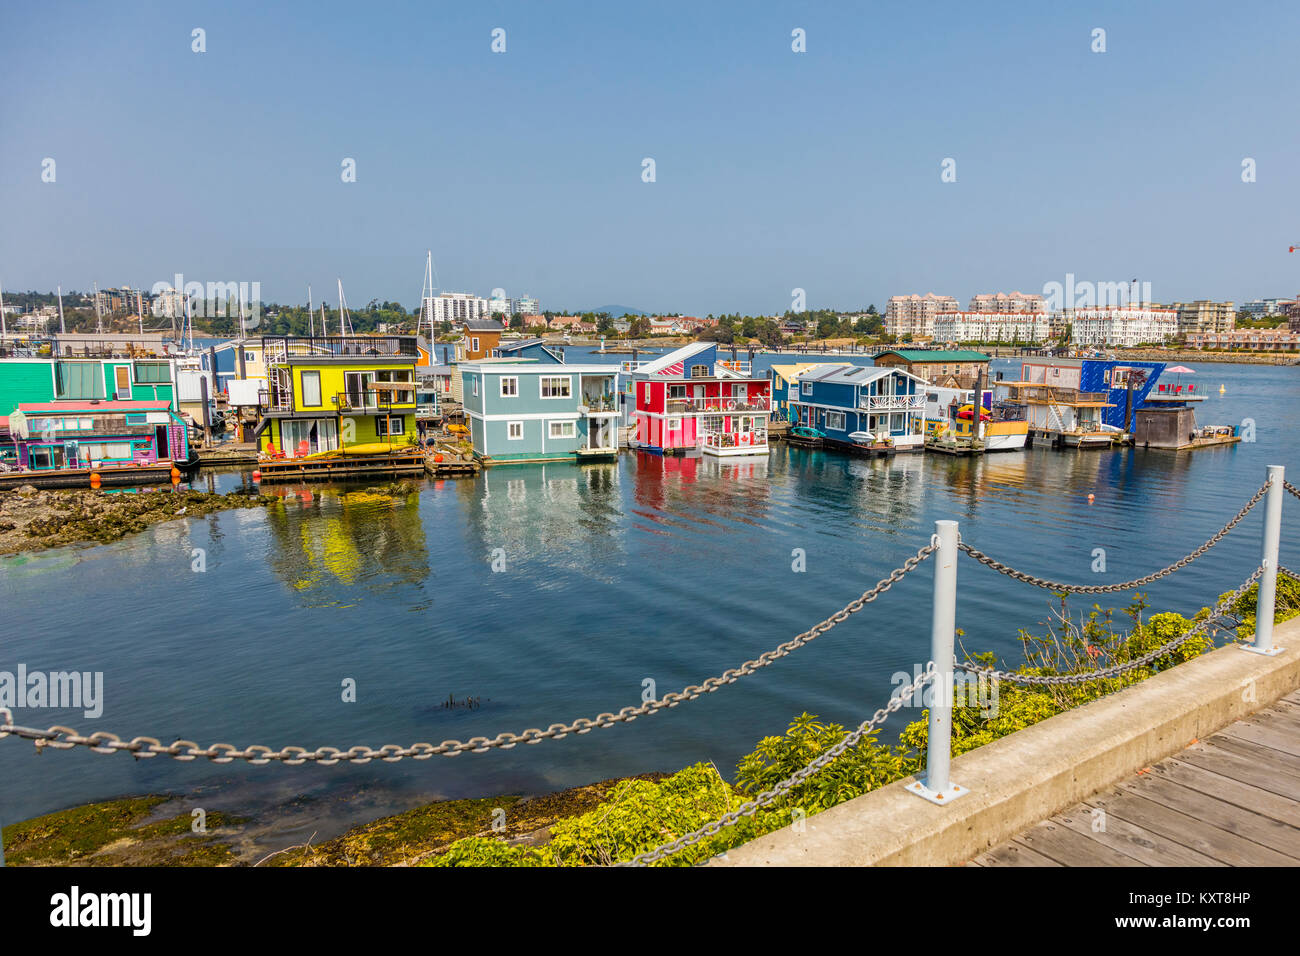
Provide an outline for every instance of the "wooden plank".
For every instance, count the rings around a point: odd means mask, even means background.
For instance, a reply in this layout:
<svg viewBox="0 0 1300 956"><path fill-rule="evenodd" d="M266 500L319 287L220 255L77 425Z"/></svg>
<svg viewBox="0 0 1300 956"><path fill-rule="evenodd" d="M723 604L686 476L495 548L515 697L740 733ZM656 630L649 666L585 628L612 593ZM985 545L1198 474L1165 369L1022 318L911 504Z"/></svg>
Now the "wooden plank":
<svg viewBox="0 0 1300 956"><path fill-rule="evenodd" d="M1266 746L1232 737L1219 733L1207 739L1204 743L1239 755L1247 759L1256 761L1274 773L1294 779L1300 786L1300 757L1285 753Z"/></svg>
<svg viewBox="0 0 1300 956"><path fill-rule="evenodd" d="M1224 735L1239 739L1298 757L1300 757L1300 734L1295 734L1283 729L1278 729L1277 725L1254 721L1240 721L1220 731Z"/></svg>
<svg viewBox="0 0 1300 956"><path fill-rule="evenodd" d="M1298 689L1280 698L1283 701L1300 706L1300 689Z"/></svg>
<svg viewBox="0 0 1300 956"><path fill-rule="evenodd" d="M1052 821L1091 838L1147 865L1155 867L1172 866L1218 867L1226 864L1183 846L1125 820L1107 815L1104 819L1104 829L1094 833L1092 829L1093 812L1094 808L1085 803L1052 818Z"/></svg>
<svg viewBox="0 0 1300 956"><path fill-rule="evenodd" d="M1300 827L1300 802L1253 786L1193 764L1183 762L1175 758L1164 761L1151 769L1153 774L1190 788L1195 789L1249 810L1290 825Z"/></svg>
<svg viewBox="0 0 1300 956"><path fill-rule="evenodd" d="M1255 714L1248 720L1289 733L1300 735L1300 709L1293 714L1277 707Z"/></svg>
<svg viewBox="0 0 1300 956"><path fill-rule="evenodd" d="M1236 753L1202 742L1188 748L1176 755L1174 759L1206 769L1292 800L1300 799L1300 783L1284 775L1275 773L1270 767L1262 765L1258 760L1243 757Z"/></svg>
<svg viewBox="0 0 1300 956"><path fill-rule="evenodd" d="M1064 866L1105 866L1140 867L1146 864L1086 835L1049 820L1041 823L1015 838L1015 842L1034 850Z"/></svg>
<svg viewBox="0 0 1300 956"><path fill-rule="evenodd" d="M1258 814L1212 795L1176 783L1164 777L1145 774L1120 783L1120 789L1136 794L1169 809L1182 813L1194 819L1209 822L1218 828L1281 853L1300 864L1300 829Z"/></svg>
<svg viewBox="0 0 1300 956"><path fill-rule="evenodd" d="M1285 855L1222 829L1205 820L1198 819L1132 793L1117 791L1092 798L1089 803L1106 811L1109 819L1118 818L1160 835L1171 841L1232 866L1294 866L1294 861Z"/></svg>
<svg viewBox="0 0 1300 956"><path fill-rule="evenodd" d="M1047 866L1060 867L1059 863L1044 856L1029 848L1011 841L993 848L973 860L979 866L1029 867Z"/></svg>

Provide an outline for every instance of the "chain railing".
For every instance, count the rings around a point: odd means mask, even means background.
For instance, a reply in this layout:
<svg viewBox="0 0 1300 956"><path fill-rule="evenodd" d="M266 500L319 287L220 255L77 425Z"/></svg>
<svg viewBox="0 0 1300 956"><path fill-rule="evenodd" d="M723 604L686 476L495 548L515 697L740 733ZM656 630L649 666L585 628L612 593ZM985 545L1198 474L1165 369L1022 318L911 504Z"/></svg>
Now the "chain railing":
<svg viewBox="0 0 1300 956"><path fill-rule="evenodd" d="M504 732L493 738L477 736L465 741L447 740L436 745L424 742L406 746L390 744L377 748L361 745L348 748L284 746L278 750L258 744L241 749L229 743L216 743L205 748L190 740L178 740L166 746L155 737L139 736L124 741L119 735L101 731L84 736L71 727L57 725L44 729L16 726L10 711L0 707L0 738L11 735L33 740L38 750L48 747L62 750L82 746L102 755L123 751L140 758L166 756L183 761L205 758L219 764L241 759L256 766L275 761L294 766L309 762L328 767L341 762L363 764L375 759L393 763L407 757L417 760L511 748L521 743L533 744L621 724L700 697L754 673L816 639L880 597L924 561L934 550L934 544L928 544L849 604L805 632L754 659L702 682L634 707L624 707L617 713L603 713L594 718L580 718L568 724L552 724L547 729L529 728L520 733Z"/></svg>
<svg viewBox="0 0 1300 956"><path fill-rule="evenodd" d="M616 864L620 866L645 866L692 846L768 806L819 772L877 728L893 713L905 706L919 690L935 679L937 672L934 662L929 662L925 671L910 684L895 693L886 706L879 709L867 720L801 769L732 811L691 832L653 849L637 855L632 860Z"/></svg>
<svg viewBox="0 0 1300 956"><path fill-rule="evenodd" d="M957 669L982 678L1024 685L1041 686L1056 686L1077 684L1112 678L1148 664L1170 653L1193 638L1201 634L1223 617L1225 613L1262 575L1264 568L1259 566L1238 588L1231 592L1216 606L1208 617L1197 623L1183 634L1136 658L1107 667L1079 674L1053 675L1032 675L990 668L981 668L966 662L956 664Z"/></svg>
<svg viewBox="0 0 1300 956"><path fill-rule="evenodd" d="M1091 594L1116 593L1149 584L1181 569L1206 553L1236 527L1264 497L1270 487L1266 482L1225 525L1203 544L1177 561L1153 573L1125 582L1100 585L1078 585L1054 581L1019 571L964 542L959 543L958 547L966 554L993 570L1019 581L1054 592Z"/></svg>
<svg viewBox="0 0 1300 956"><path fill-rule="evenodd" d="M1284 481L1283 485L1286 491L1300 500L1300 488L1299 488L1288 481Z"/></svg>

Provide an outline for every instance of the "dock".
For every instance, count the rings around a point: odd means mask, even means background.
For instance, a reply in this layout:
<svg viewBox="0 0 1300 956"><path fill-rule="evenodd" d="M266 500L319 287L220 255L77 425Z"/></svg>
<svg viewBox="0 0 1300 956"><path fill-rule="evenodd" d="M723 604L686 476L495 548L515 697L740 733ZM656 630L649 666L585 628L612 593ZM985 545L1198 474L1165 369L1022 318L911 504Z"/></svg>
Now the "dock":
<svg viewBox="0 0 1300 956"><path fill-rule="evenodd" d="M228 465L257 464L259 458L257 443L249 442L241 443L232 442L195 449L200 467L214 467Z"/></svg>
<svg viewBox="0 0 1300 956"><path fill-rule="evenodd" d="M104 466L89 468L8 472L0 473L0 490L6 490L28 485L38 488L92 488L91 473L100 475L101 487L129 487L143 485L171 484L173 462L165 461L161 463L144 466ZM193 469L189 463L180 463L175 466L183 473Z"/></svg>
<svg viewBox="0 0 1300 956"><path fill-rule="evenodd" d="M480 471L482 465L471 455L464 455L454 446L445 441L437 443L434 447L426 449L424 462L426 474L436 478L461 477L472 477ZM435 460L440 457L441 461Z"/></svg>
<svg viewBox="0 0 1300 956"><path fill-rule="evenodd" d="M257 464L261 483L312 481L329 481L342 478L420 476L426 473L426 454L418 448L388 454L314 459L307 458L275 460L260 459Z"/></svg>

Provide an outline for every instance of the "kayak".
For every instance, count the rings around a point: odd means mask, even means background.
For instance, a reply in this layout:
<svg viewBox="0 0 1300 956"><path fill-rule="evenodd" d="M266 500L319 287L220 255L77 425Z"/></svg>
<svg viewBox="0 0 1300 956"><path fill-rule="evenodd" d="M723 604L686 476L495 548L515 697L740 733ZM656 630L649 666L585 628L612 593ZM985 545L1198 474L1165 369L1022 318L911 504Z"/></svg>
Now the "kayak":
<svg viewBox="0 0 1300 956"><path fill-rule="evenodd" d="M319 460L353 456L383 455L415 447L394 443L370 443L348 446L344 448L320 452L304 456L304 460Z"/></svg>
<svg viewBox="0 0 1300 956"><path fill-rule="evenodd" d="M806 426L795 426L790 429L789 434L793 437L808 439L821 439L825 437L824 433L814 428Z"/></svg>

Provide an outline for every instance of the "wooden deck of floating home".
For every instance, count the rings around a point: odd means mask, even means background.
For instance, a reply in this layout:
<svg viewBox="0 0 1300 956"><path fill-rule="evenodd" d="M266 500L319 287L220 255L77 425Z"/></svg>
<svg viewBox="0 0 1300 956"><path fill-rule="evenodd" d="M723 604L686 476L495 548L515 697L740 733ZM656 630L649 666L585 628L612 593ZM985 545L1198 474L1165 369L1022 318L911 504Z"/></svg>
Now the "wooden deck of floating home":
<svg viewBox="0 0 1300 956"><path fill-rule="evenodd" d="M1295 691L1267 709L1235 723L1125 781L1041 823L970 861L979 866L1300 866L1300 691Z"/></svg>

